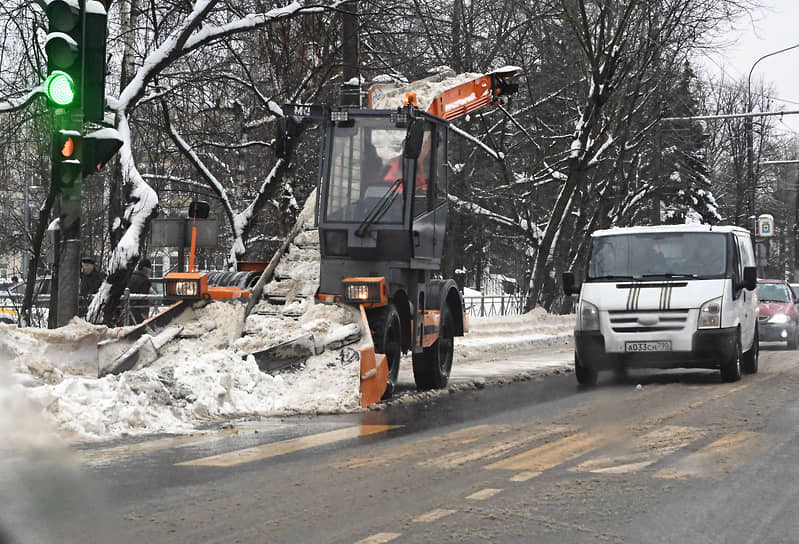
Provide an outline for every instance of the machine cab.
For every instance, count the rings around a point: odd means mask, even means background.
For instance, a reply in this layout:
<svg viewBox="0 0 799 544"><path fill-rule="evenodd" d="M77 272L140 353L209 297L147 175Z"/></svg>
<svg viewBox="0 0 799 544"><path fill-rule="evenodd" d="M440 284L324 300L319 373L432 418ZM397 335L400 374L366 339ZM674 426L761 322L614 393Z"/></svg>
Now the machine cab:
<svg viewBox="0 0 799 544"><path fill-rule="evenodd" d="M409 263L428 263L438 269L443 248L444 229L446 224L446 137L448 122L409 106L398 110L347 110L333 111L326 129L320 179L318 212L321 248L323 261L326 257L374 261L404 261L406 267L416 268Z"/></svg>

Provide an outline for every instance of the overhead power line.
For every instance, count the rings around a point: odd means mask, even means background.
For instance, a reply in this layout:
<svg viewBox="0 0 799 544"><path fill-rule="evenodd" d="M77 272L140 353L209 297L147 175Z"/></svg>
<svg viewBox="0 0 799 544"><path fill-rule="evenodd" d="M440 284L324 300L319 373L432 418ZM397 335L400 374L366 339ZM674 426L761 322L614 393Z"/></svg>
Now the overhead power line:
<svg viewBox="0 0 799 544"><path fill-rule="evenodd" d="M778 116L799 114L799 110L789 110L791 111L769 112L755 112L735 114L706 115L698 116L674 117L666 117L659 120L661 121L679 121L702 120L717 120L743 118L765 117L772 116Z"/></svg>

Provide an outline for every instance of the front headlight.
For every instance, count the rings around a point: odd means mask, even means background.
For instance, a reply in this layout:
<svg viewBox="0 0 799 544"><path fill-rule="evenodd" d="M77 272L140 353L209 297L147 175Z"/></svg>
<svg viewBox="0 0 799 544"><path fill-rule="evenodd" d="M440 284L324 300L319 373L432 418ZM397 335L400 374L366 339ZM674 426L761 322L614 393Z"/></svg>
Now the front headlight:
<svg viewBox="0 0 799 544"><path fill-rule="evenodd" d="M698 327L699 329L708 328L719 328L721 324L721 306L722 298L718 297L705 302L700 308Z"/></svg>
<svg viewBox="0 0 799 544"><path fill-rule="evenodd" d="M783 324L788 322L789 321L789 317L785 314L781 313L777 313L772 316L768 319L768 323L777 324Z"/></svg>
<svg viewBox="0 0 799 544"><path fill-rule="evenodd" d="M586 301L581 301L578 313L577 328L579 330L585 331L600 330L599 313L597 307L591 303Z"/></svg>
<svg viewBox="0 0 799 544"><path fill-rule="evenodd" d="M175 283L175 291L176 295L181 296L198 296L198 282L194 281L181 281Z"/></svg>
<svg viewBox="0 0 799 544"><path fill-rule="evenodd" d="M346 278L343 280L344 292L344 299L349 302L356 304L363 304L367 307L380 307L388 304L388 288L384 277L360 277L358 278Z"/></svg>

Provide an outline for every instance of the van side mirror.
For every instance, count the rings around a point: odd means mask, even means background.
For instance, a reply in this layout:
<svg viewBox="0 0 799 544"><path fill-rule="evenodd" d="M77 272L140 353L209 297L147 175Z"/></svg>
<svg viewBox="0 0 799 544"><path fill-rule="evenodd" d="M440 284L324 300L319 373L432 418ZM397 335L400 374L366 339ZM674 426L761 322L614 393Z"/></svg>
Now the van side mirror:
<svg viewBox="0 0 799 544"><path fill-rule="evenodd" d="M562 284L565 295L572 295L579 294L581 285L575 280L575 276L573 272L563 272L562 275Z"/></svg>
<svg viewBox="0 0 799 544"><path fill-rule="evenodd" d="M405 143L403 153L404 158L415 160L419 158L422 146L424 134L424 122L420 119L411 119L411 120L406 133Z"/></svg>
<svg viewBox="0 0 799 544"><path fill-rule="evenodd" d="M743 287L747 290L754 290L757 285L757 269L753 265L748 267L744 267L743 272Z"/></svg>

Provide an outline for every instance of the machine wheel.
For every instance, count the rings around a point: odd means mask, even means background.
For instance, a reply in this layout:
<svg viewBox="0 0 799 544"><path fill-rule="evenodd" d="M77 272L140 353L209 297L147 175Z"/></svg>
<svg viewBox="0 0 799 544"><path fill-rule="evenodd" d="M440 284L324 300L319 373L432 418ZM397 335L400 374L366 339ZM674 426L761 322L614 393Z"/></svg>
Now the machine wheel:
<svg viewBox="0 0 799 544"><path fill-rule="evenodd" d="M735 344L735 351L731 358L721 366L720 371L722 380L726 382L732 382L739 381L742 376L742 351L740 337L740 332L737 336Z"/></svg>
<svg viewBox="0 0 799 544"><path fill-rule="evenodd" d="M759 365L759 334L756 327L752 347L748 351L743 354L743 364L742 368L744 373L752 374L757 373Z"/></svg>
<svg viewBox="0 0 799 544"><path fill-rule="evenodd" d="M588 387L596 385L598 378L598 371L592 368L584 367L581 363L576 351L575 352L575 375L579 385Z"/></svg>
<svg viewBox="0 0 799 544"><path fill-rule="evenodd" d="M383 398L390 398L393 393L398 377L401 354L401 324L399 314L393 303L389 305L369 313L367 317L374 340L375 352L385 354L389 372L388 382Z"/></svg>
<svg viewBox="0 0 799 544"><path fill-rule="evenodd" d="M454 319L445 304L441 310L439 338L429 348L425 348L422 353L413 355L413 370L416 387L421 390L440 389L447 386L453 360L455 323Z"/></svg>

